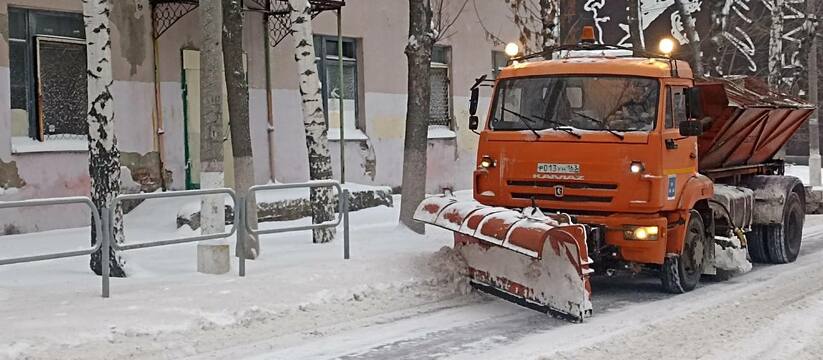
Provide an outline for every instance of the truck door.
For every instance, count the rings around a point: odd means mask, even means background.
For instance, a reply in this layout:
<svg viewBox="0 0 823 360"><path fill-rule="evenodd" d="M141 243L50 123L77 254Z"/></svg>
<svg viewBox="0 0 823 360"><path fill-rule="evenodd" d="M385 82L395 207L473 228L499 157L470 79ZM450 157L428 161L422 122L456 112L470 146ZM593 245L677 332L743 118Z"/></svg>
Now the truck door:
<svg viewBox="0 0 823 360"><path fill-rule="evenodd" d="M695 137L684 138L679 133L678 125L682 121L687 121L685 86L667 86L665 112L665 122L663 132L663 173L666 189L667 209L675 207L687 180L697 172L697 142Z"/></svg>

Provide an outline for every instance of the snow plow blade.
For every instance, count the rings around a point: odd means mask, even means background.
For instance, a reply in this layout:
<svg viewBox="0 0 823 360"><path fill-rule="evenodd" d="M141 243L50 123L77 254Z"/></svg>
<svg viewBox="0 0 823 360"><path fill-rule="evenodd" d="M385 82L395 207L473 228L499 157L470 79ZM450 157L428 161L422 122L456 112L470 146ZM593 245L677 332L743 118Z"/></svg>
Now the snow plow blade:
<svg viewBox="0 0 823 360"><path fill-rule="evenodd" d="M414 217L416 220L455 232L455 247L465 259L468 266L467 273L475 287L519 304L578 322L591 315L590 288L589 277L591 260L588 255L586 243L586 232L584 226L572 223L568 215L545 215L541 212L528 209L523 212L505 208L484 206L474 201L461 201L445 196L428 197L419 205Z"/></svg>

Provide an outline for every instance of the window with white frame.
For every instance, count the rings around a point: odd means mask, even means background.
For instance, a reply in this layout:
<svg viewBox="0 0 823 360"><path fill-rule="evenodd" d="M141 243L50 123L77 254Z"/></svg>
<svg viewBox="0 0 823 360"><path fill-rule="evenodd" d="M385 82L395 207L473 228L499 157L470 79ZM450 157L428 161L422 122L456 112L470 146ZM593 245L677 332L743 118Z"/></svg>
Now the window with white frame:
<svg viewBox="0 0 823 360"><path fill-rule="evenodd" d="M327 123L330 129L340 128L340 100L341 94L343 99L343 122L346 129L358 129L358 73L357 44L355 39L343 38L342 45L342 57L338 52L338 38L334 36L326 36L316 35L314 39L315 51L320 80L322 85L322 96L325 105L324 109ZM343 81L341 87L340 80L340 62L342 62L343 70Z"/></svg>
<svg viewBox="0 0 823 360"><path fill-rule="evenodd" d="M430 112L429 125L450 127L451 123L450 92L449 61L449 55L450 47L435 45L432 50L431 66L430 71L430 87L431 91L430 104Z"/></svg>
<svg viewBox="0 0 823 360"><path fill-rule="evenodd" d="M76 139L85 141L88 130L87 121L87 94L85 32L82 14L37 10L9 7L9 43L10 87L13 137L39 141Z"/></svg>

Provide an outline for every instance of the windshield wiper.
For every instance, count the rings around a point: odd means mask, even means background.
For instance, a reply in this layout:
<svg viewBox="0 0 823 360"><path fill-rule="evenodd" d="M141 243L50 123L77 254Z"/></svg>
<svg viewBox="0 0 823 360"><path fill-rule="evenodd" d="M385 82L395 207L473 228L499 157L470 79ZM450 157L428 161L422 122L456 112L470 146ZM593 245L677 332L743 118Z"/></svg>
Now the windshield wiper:
<svg viewBox="0 0 823 360"><path fill-rule="evenodd" d="M502 107L502 110L506 112L510 113L518 117L525 126L532 132L533 132L538 139L541 138L540 134L531 126L530 126L528 122L533 122L535 121L526 116L511 110L507 109L504 107Z"/></svg>
<svg viewBox="0 0 823 360"><path fill-rule="evenodd" d="M574 111L572 112L573 114L580 116L598 123L602 125L601 129L606 131L615 136L619 138L621 141L625 139L625 136L611 129L607 128L605 123L601 120L595 118L580 112Z"/></svg>
<svg viewBox="0 0 823 360"><path fill-rule="evenodd" d="M546 119L536 115L532 115L535 117L545 122L556 124L557 125L549 129L563 131L569 134L574 136L579 139L583 136L574 131L574 127L568 124L559 121Z"/></svg>

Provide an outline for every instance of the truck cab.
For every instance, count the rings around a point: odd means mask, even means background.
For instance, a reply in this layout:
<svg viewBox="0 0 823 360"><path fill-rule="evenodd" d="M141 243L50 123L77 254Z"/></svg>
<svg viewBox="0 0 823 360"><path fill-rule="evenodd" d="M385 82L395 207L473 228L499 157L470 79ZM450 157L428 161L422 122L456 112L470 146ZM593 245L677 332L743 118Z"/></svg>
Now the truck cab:
<svg viewBox="0 0 823 360"><path fill-rule="evenodd" d="M581 56L561 52L548 60L514 63L503 69L495 80L490 110L480 136L473 182L475 200L485 205L509 208L536 207L548 213L570 214L573 222L588 225L587 246L597 270L650 269L661 272L664 287L673 292L687 291L694 287L703 273L714 274L715 240L739 237L741 247L747 247L745 231L758 247L768 247L767 231L757 228L783 223L785 206L768 210L781 214L757 224L756 193L766 194L765 188L780 188L781 199L788 199L793 192L803 201L802 183L782 176L782 165L771 161L773 152L763 159L736 167L725 164L714 169L701 169L701 154L724 144L701 144L703 131L715 131L706 141L717 141L717 131L729 131L727 124L741 119L728 113L730 99L723 104L697 88L689 63L664 57L611 56L607 51L591 51ZM736 151L747 144L777 142L767 136L769 129L761 128L758 136L745 136L725 151ZM794 224L797 250L802 226L802 210L799 224ZM708 104L715 112L714 117L703 117L703 106ZM759 185L752 185L756 176L773 176ZM701 170L713 170L715 176L702 175ZM802 123L805 112L790 123ZM764 122L775 121L767 110ZM782 146L794 130L795 126L778 147ZM725 116L726 122L714 121Z"/></svg>

